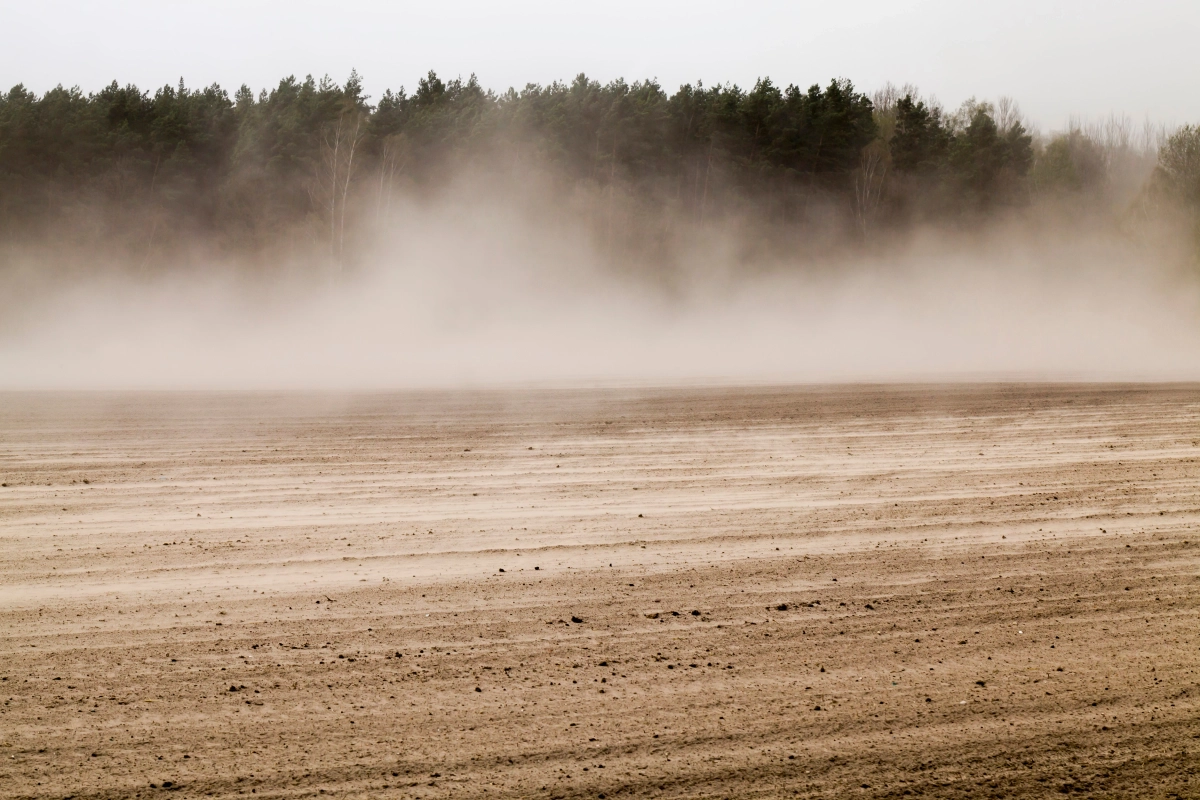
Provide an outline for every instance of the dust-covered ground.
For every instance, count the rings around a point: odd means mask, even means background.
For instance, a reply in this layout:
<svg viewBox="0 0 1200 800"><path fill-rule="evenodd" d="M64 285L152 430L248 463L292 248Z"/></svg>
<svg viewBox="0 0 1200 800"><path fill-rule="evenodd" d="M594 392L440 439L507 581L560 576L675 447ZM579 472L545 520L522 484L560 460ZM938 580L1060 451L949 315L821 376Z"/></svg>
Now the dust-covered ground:
<svg viewBox="0 0 1200 800"><path fill-rule="evenodd" d="M1200 387L1192 386L998 386L613 390L317 395L229 394L0 394L0 795L7 797L686 797L1200 797Z"/></svg>

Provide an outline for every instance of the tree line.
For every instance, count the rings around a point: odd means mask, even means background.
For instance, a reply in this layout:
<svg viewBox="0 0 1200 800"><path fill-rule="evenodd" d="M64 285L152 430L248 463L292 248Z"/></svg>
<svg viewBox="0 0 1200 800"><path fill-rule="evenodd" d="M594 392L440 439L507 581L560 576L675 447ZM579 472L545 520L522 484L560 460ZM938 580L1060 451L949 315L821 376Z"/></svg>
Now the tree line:
<svg viewBox="0 0 1200 800"><path fill-rule="evenodd" d="M149 252L197 239L219 248L264 247L299 230L340 263L357 234L389 219L397 192L435 192L454 174L481 173L510 178L537 171L565 196L581 196L598 238L615 246L649 229L654 236L672 224L696 226L743 218L790 231L834 230L844 240L927 222L963 223L1051 198L1067 204L1128 206L1147 193L1200 205L1200 131L1186 126L1168 137L1161 132L1137 131L1120 119L1043 138L1031 131L1012 102L968 102L950 112L910 87L888 87L869 96L844 79L805 88L760 79L753 87L685 85L669 95L655 80L603 84L585 77L497 93L483 88L475 77L445 81L430 71L410 93L388 90L372 104L357 73L344 82L287 77L269 92L166 85L152 92L114 83L95 93L59 87L39 95L19 85L0 98L0 241L36 241L50 230L81 243L117 237Z"/></svg>

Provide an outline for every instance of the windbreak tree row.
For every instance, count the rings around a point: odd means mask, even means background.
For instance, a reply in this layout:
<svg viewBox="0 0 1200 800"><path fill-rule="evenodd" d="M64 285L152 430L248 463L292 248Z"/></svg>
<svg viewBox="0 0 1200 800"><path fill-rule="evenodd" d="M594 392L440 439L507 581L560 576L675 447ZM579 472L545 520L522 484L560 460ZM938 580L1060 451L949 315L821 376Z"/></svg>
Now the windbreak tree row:
<svg viewBox="0 0 1200 800"><path fill-rule="evenodd" d="M51 224L64 236L87 242L122 233L141 248L189 235L225 249L261 246L300 229L339 263L358 230L387 220L396 191L435 192L457 174L516 176L537 172L566 196L584 196L606 240L615 245L636 226L614 226L615 208L636 210L638 218L701 225L739 217L794 230L831 229L850 240L924 221L966 222L1050 196L1076 203L1131 203L1152 173L1160 140L1138 135L1120 122L1085 130L1080 126L1045 140L1030 133L1013 104L968 102L951 114L911 89L886 88L869 97L844 79L803 89L760 79L754 87L686 85L669 95L655 81L599 83L580 75L574 81L493 93L475 79L444 81L430 72L411 93L387 91L372 105L355 73L345 83L288 77L269 92L164 86L153 93L115 83L92 95L60 87L39 96L18 85L0 99L0 237L9 242L41 238ZM1160 193L1197 201L1200 170L1195 131L1185 127L1163 150L1173 156L1158 170Z"/></svg>

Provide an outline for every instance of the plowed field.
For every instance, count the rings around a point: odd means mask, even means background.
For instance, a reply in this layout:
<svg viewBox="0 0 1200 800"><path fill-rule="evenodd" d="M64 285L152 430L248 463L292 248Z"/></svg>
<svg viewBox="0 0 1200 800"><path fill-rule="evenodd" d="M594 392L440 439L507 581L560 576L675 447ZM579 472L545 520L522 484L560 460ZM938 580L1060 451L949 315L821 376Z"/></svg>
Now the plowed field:
<svg viewBox="0 0 1200 800"><path fill-rule="evenodd" d="M424 393L359 395L191 394L0 394L0 774L0 797L590 797L1200 797L1200 387L994 385Z"/></svg>

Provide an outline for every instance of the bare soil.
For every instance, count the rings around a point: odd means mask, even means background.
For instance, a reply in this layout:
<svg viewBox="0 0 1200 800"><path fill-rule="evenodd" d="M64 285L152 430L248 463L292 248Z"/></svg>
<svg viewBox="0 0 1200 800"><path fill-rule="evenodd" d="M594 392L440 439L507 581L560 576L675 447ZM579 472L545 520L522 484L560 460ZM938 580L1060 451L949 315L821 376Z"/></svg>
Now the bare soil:
<svg viewBox="0 0 1200 800"><path fill-rule="evenodd" d="M1030 386L1026 385L435 393L341 396L248 394L0 395L0 763L3 798L254 797L1107 797L1200 797L1200 386Z"/></svg>

